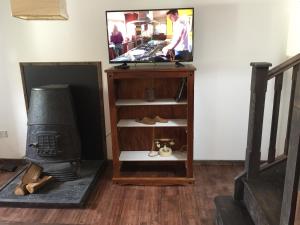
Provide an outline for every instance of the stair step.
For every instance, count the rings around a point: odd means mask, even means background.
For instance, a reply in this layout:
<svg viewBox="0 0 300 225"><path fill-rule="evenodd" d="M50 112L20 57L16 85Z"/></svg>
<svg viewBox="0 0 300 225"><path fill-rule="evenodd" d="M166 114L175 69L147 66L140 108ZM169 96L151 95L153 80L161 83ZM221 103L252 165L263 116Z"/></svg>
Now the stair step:
<svg viewBox="0 0 300 225"><path fill-rule="evenodd" d="M219 196L215 198L216 212L217 210L216 217L216 224L219 225L254 225L249 214L246 209L242 204L238 202L233 200L234 199L230 196Z"/></svg>
<svg viewBox="0 0 300 225"><path fill-rule="evenodd" d="M256 225L279 225L280 221L280 217L284 184L285 170L286 162L283 162L261 173L257 178L250 180L244 180L244 201L245 205L249 212L253 220Z"/></svg>

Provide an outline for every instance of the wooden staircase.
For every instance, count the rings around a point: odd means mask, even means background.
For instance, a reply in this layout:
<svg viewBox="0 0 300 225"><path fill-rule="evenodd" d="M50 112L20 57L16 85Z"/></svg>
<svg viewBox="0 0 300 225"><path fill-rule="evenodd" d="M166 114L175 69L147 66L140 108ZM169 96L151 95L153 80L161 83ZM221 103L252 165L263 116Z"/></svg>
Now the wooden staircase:
<svg viewBox="0 0 300 225"><path fill-rule="evenodd" d="M299 183L300 167L300 53L285 62L269 70L271 63L251 63L252 69L251 93L247 144L245 167L245 171L235 179L235 190L233 196L219 196L215 198L216 212L216 225L296 225L295 220L295 216ZM284 153L281 157L276 157L276 143L281 94L284 73L291 68L293 68L291 93L286 138ZM267 162L261 162L261 143L264 111L265 95L268 81L275 78L274 93L274 97L270 143Z"/></svg>

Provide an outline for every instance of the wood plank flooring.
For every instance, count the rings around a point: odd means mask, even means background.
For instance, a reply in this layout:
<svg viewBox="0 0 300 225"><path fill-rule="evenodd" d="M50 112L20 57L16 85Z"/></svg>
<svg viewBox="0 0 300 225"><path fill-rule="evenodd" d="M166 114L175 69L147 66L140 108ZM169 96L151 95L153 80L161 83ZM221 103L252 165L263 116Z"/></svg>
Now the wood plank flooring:
<svg viewBox="0 0 300 225"><path fill-rule="evenodd" d="M39 209L17 208L0 208L0 225L5 224L18 225L33 224L37 225L42 224L64 224L75 225L79 224L94 225L98 224L105 225L213 225L215 209L213 200L216 195L231 195L233 192L233 180L235 176L242 171L243 167L236 165L194 165L194 172L196 180L195 185L158 187L154 186L123 186L112 184L112 166L109 165L97 183L95 190L91 194L86 207L82 209ZM0 183L7 179L8 174L0 173Z"/></svg>

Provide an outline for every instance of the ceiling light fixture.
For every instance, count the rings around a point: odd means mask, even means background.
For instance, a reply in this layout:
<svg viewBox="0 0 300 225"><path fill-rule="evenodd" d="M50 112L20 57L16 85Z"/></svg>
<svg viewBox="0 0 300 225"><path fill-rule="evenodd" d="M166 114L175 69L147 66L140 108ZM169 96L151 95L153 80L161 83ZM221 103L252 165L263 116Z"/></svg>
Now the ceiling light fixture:
<svg viewBox="0 0 300 225"><path fill-rule="evenodd" d="M22 19L29 20L67 20L68 16L66 8L66 1L64 0L11 0L11 6L12 16Z"/></svg>

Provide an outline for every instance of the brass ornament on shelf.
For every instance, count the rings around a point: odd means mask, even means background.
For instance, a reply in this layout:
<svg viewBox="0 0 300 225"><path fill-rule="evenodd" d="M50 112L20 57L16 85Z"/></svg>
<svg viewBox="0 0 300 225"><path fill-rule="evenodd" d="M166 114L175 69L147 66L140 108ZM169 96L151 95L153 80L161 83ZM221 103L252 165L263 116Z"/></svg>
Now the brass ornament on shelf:
<svg viewBox="0 0 300 225"><path fill-rule="evenodd" d="M167 157L172 155L172 149L171 148L166 146L165 144L164 147L160 148L159 151L159 155L163 157Z"/></svg>
<svg viewBox="0 0 300 225"><path fill-rule="evenodd" d="M175 143L174 139L166 138L163 138L159 139L154 139L153 141L152 148L148 155L148 156L152 157L160 155L162 157L167 157L172 155L172 148L175 144Z"/></svg>

